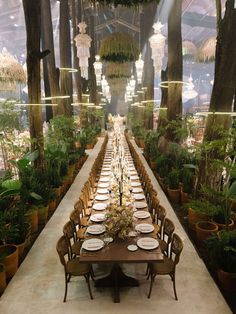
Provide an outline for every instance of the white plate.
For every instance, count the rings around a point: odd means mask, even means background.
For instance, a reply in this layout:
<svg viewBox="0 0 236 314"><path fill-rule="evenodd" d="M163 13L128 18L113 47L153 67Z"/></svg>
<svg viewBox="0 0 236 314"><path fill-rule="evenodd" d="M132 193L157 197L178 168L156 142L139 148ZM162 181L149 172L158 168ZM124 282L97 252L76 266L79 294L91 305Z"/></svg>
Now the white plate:
<svg viewBox="0 0 236 314"><path fill-rule="evenodd" d="M129 171L130 176L133 176L138 175L137 172L138 171L133 170L131 171Z"/></svg>
<svg viewBox="0 0 236 314"><path fill-rule="evenodd" d="M132 191L132 193L139 193L143 192L143 189L141 188L133 188Z"/></svg>
<svg viewBox="0 0 236 314"><path fill-rule="evenodd" d="M130 245L126 248L130 251L136 251L138 249L137 245Z"/></svg>
<svg viewBox="0 0 236 314"><path fill-rule="evenodd" d="M134 212L134 214L133 214L135 218L141 219L145 219L150 217L150 213L146 211L136 211L138 212Z"/></svg>
<svg viewBox="0 0 236 314"><path fill-rule="evenodd" d="M102 168L102 172L110 171L111 170L111 166L105 166Z"/></svg>
<svg viewBox="0 0 236 314"><path fill-rule="evenodd" d="M154 226L150 224L143 223L141 224L136 225L135 230L140 232L143 233L149 233L154 231Z"/></svg>
<svg viewBox="0 0 236 314"><path fill-rule="evenodd" d="M108 177L102 177L102 179L101 177L99 181L102 182L109 182L110 180L110 178Z"/></svg>
<svg viewBox="0 0 236 314"><path fill-rule="evenodd" d="M94 239L89 239L84 241L82 245L82 248L88 251L96 251L102 249L104 245L104 242L100 239L92 238Z"/></svg>
<svg viewBox="0 0 236 314"><path fill-rule="evenodd" d="M135 175L133 176L131 176L130 179L133 180L139 180L139 176Z"/></svg>
<svg viewBox="0 0 236 314"><path fill-rule="evenodd" d="M97 195L95 196L95 200L101 201L105 201L109 199L109 196L108 195L104 195L100 194L102 195Z"/></svg>
<svg viewBox="0 0 236 314"><path fill-rule="evenodd" d="M110 192L106 189L97 189L97 193L100 194L107 194Z"/></svg>
<svg viewBox="0 0 236 314"><path fill-rule="evenodd" d="M95 224L97 225L92 225L88 226L88 228L86 230L87 233L94 235L98 235L104 233L106 230L105 226L100 224Z"/></svg>
<svg viewBox="0 0 236 314"><path fill-rule="evenodd" d="M137 187L141 186L141 183L139 182L131 182L131 187Z"/></svg>
<svg viewBox="0 0 236 314"><path fill-rule="evenodd" d="M145 202L135 202L134 204L135 208L140 209L142 209L147 207L147 203Z"/></svg>
<svg viewBox="0 0 236 314"><path fill-rule="evenodd" d="M95 210L105 210L107 206L107 204L105 203L97 203L93 204L93 207L91 207Z"/></svg>
<svg viewBox="0 0 236 314"><path fill-rule="evenodd" d="M159 242L156 239L148 237L145 237L138 239L137 243L138 247L139 247L145 250L151 250L155 249L159 246Z"/></svg>
<svg viewBox="0 0 236 314"><path fill-rule="evenodd" d="M108 188L109 187L109 183L98 183L98 188Z"/></svg>
<svg viewBox="0 0 236 314"><path fill-rule="evenodd" d="M94 222L102 222L106 220L106 218L105 214L95 214L90 216L90 220Z"/></svg>
<svg viewBox="0 0 236 314"><path fill-rule="evenodd" d="M130 171L132 171L136 169L132 166L129 166L128 169Z"/></svg>
<svg viewBox="0 0 236 314"><path fill-rule="evenodd" d="M139 201L140 200L144 200L145 199L145 195L143 194L134 194L133 196L135 200Z"/></svg>
<svg viewBox="0 0 236 314"><path fill-rule="evenodd" d="M109 171L103 171L105 172L101 172L101 176L110 176L111 172Z"/></svg>

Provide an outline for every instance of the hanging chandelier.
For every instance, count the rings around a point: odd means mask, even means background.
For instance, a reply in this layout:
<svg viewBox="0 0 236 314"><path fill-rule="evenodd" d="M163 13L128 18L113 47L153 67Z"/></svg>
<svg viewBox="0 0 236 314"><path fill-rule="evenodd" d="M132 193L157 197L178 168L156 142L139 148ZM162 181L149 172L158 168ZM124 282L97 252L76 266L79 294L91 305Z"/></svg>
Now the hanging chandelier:
<svg viewBox="0 0 236 314"><path fill-rule="evenodd" d="M74 39L76 43L77 51L77 56L79 59L79 64L81 72L81 77L88 79L88 60L90 56L90 52L89 49L91 45L91 41L92 41L91 37L87 34L86 33L87 24L84 21L78 24L80 34L76 35L76 36Z"/></svg>
<svg viewBox="0 0 236 314"><path fill-rule="evenodd" d="M142 83L142 77L143 73L144 61L142 60L142 56L140 53L139 58L135 63L137 78L137 83L140 84Z"/></svg>
<svg viewBox="0 0 236 314"><path fill-rule="evenodd" d="M98 55L96 55L95 58L96 61L93 64L96 77L96 82L98 87L99 86L101 85L102 71L102 62L100 60L100 56Z"/></svg>
<svg viewBox="0 0 236 314"><path fill-rule="evenodd" d="M152 48L152 55L153 63L155 71L155 74L160 76L161 72L162 64L162 60L164 56L164 52L165 44L166 37L161 34L161 30L163 26L159 21L153 25L154 33L149 39L151 50Z"/></svg>
<svg viewBox="0 0 236 314"><path fill-rule="evenodd" d="M188 83L190 84L187 84L183 92L183 96L184 100L188 100L193 99L198 96L198 92L194 89L193 79L191 74L188 80Z"/></svg>

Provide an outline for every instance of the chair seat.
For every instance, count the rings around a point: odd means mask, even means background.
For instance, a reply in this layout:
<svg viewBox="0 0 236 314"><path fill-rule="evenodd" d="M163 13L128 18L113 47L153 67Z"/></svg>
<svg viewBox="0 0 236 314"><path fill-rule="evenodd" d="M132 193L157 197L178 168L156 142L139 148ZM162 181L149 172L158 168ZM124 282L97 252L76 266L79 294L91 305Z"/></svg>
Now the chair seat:
<svg viewBox="0 0 236 314"><path fill-rule="evenodd" d="M79 228L81 229L77 230L77 237L80 239L84 239L85 230L87 229L84 228Z"/></svg>
<svg viewBox="0 0 236 314"><path fill-rule="evenodd" d="M69 274L75 276L82 276L86 274L90 271L90 265L86 264L81 264L79 261L79 257L77 257L73 259L68 261L66 266Z"/></svg>
<svg viewBox="0 0 236 314"><path fill-rule="evenodd" d="M153 273L163 275L168 274L174 270L174 262L170 259L168 257L164 256L164 258L163 262L157 263L152 263L151 266L151 270Z"/></svg>
<svg viewBox="0 0 236 314"><path fill-rule="evenodd" d="M81 245L82 247L82 241L77 241L79 242L75 242L74 245L73 243L71 247L72 251L73 254L80 255Z"/></svg>

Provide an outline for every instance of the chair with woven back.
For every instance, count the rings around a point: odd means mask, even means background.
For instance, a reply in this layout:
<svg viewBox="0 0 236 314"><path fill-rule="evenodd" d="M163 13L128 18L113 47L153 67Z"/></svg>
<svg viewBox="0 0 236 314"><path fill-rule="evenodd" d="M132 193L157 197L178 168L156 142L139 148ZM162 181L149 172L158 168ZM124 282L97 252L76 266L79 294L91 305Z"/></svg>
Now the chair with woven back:
<svg viewBox="0 0 236 314"><path fill-rule="evenodd" d="M81 245L82 247L82 241L78 238L75 226L71 220L64 225L63 229L63 233L66 237L68 241L69 246L72 256L76 255L80 255Z"/></svg>
<svg viewBox="0 0 236 314"><path fill-rule="evenodd" d="M79 199L74 205L74 209L77 209L80 215L80 220L81 226L86 227L87 227L89 223L88 220L88 216L86 216L85 208L84 206L83 195L82 192Z"/></svg>
<svg viewBox="0 0 236 314"><path fill-rule="evenodd" d="M70 221L74 224L74 227L76 231L77 237L79 240L83 240L86 228L81 224L81 215L77 208L75 208L70 214L69 219L70 217Z"/></svg>
<svg viewBox="0 0 236 314"><path fill-rule="evenodd" d="M166 211L164 207L162 205L158 204L154 209L153 219L153 223L155 230L155 232L160 239L162 237L164 221L166 216Z"/></svg>
<svg viewBox="0 0 236 314"><path fill-rule="evenodd" d="M163 226L163 230L162 234L158 239L160 247L163 253L167 256L169 256L169 248L171 243L173 232L174 234L175 227L174 223L168 218L165 218Z"/></svg>
<svg viewBox="0 0 236 314"><path fill-rule="evenodd" d="M81 264L79 260L79 257L72 258L68 241L66 237L67 236L62 236L58 241L56 247L60 260L61 264L64 266L65 278L65 292L63 302L66 302L67 295L68 285L72 276L82 276L85 278L88 288L91 300L93 297L91 290L90 283L91 268L91 265L85 264Z"/></svg>
<svg viewBox="0 0 236 314"><path fill-rule="evenodd" d="M170 276L173 283L173 287L174 291L175 299L178 300L176 289L175 274L176 276L176 265L179 263L180 255L183 249L183 243L180 237L175 233L174 232L172 239L170 247L170 255L169 257L164 255L164 259L163 262L157 263L150 263L149 266L149 276L151 279L150 287L149 289L148 298L152 297L151 296L152 289L153 285L156 275L168 275Z"/></svg>

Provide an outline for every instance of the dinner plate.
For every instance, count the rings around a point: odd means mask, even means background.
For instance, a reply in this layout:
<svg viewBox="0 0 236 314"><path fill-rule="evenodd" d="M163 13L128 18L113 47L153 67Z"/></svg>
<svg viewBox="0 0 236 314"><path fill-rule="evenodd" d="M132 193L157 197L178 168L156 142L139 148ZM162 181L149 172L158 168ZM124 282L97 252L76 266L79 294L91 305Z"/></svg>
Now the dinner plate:
<svg viewBox="0 0 236 314"><path fill-rule="evenodd" d="M150 213L146 211L136 211L138 212L134 212L133 216L136 218L141 219L145 219L150 217Z"/></svg>
<svg viewBox="0 0 236 314"><path fill-rule="evenodd" d="M110 176L111 172L109 171L103 171L105 172L101 172L101 176Z"/></svg>
<svg viewBox="0 0 236 314"><path fill-rule="evenodd" d="M106 230L105 226L101 224L95 224L97 225L92 225L88 226L88 228L86 230L87 233L94 235L98 235L104 233Z"/></svg>
<svg viewBox="0 0 236 314"><path fill-rule="evenodd" d="M105 210L107 208L107 204L105 203L94 203L92 209L97 210Z"/></svg>
<svg viewBox="0 0 236 314"><path fill-rule="evenodd" d="M139 176L135 175L133 176L131 176L130 179L133 180L139 180Z"/></svg>
<svg viewBox="0 0 236 314"><path fill-rule="evenodd" d="M135 170L135 167L131 166L132 167L128 166L128 170L131 171L131 170Z"/></svg>
<svg viewBox="0 0 236 314"><path fill-rule="evenodd" d="M135 230L140 232L143 233L149 233L154 231L154 226L150 224L142 223L143 224L139 224L135 226Z"/></svg>
<svg viewBox="0 0 236 314"><path fill-rule="evenodd" d="M98 188L108 188L109 187L109 183L98 183Z"/></svg>
<svg viewBox="0 0 236 314"><path fill-rule="evenodd" d="M142 209L147 207L147 203L145 202L135 202L134 204L135 208L140 209Z"/></svg>
<svg viewBox="0 0 236 314"><path fill-rule="evenodd" d="M110 180L110 178L108 177L102 177L102 179L101 177L99 181L102 182L109 182Z"/></svg>
<svg viewBox="0 0 236 314"><path fill-rule="evenodd" d="M106 220L106 218L105 214L95 214L90 216L90 220L94 222L102 222Z"/></svg>
<svg viewBox="0 0 236 314"><path fill-rule="evenodd" d="M131 187L137 187L141 186L141 183L139 182L131 182Z"/></svg>
<svg viewBox="0 0 236 314"><path fill-rule="evenodd" d="M144 237L139 239L138 238L137 245L137 246L145 250L151 250L155 249L159 246L159 242L156 239L148 237Z"/></svg>
<svg viewBox="0 0 236 314"><path fill-rule="evenodd" d="M102 168L102 172L104 172L109 171L110 173L111 167L112 166L105 166Z"/></svg>
<svg viewBox="0 0 236 314"><path fill-rule="evenodd" d="M109 196L108 195L104 195L100 194L101 195L96 195L95 198L95 200L101 201L105 201L109 199Z"/></svg>
<svg viewBox="0 0 236 314"><path fill-rule="evenodd" d="M137 172L138 171L133 170L131 171L129 171L130 176L138 175Z"/></svg>
<svg viewBox="0 0 236 314"><path fill-rule="evenodd" d="M101 239L93 238L94 239L89 239L84 241L82 245L82 248L88 251L96 251L102 249L104 245L104 243Z"/></svg>
<svg viewBox="0 0 236 314"><path fill-rule="evenodd" d="M137 245L130 245L126 248L130 251L136 251L138 249Z"/></svg>
<svg viewBox="0 0 236 314"><path fill-rule="evenodd" d="M139 193L143 192L143 189L141 188L133 188L132 191L132 193L136 194L134 193Z"/></svg>
<svg viewBox="0 0 236 314"><path fill-rule="evenodd" d="M143 194L133 194L134 199L137 200L144 200L145 199L145 195Z"/></svg>
<svg viewBox="0 0 236 314"><path fill-rule="evenodd" d="M101 189L97 189L97 193L100 194L107 194L110 192L106 189L102 189L104 188Z"/></svg>

